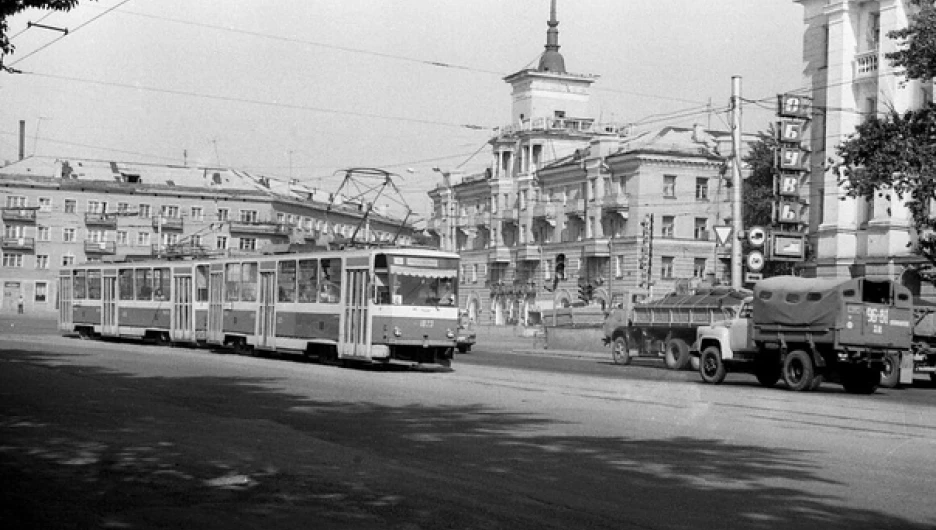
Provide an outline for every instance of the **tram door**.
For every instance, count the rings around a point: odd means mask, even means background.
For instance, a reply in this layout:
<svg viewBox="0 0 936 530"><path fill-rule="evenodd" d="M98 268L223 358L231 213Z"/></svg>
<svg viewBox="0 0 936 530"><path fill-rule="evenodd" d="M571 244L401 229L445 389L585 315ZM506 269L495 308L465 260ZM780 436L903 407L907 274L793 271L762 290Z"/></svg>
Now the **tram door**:
<svg viewBox="0 0 936 530"><path fill-rule="evenodd" d="M223 271L211 271L209 279L209 298L208 319L207 342L215 344L221 344L223 340L223 294L224 284Z"/></svg>
<svg viewBox="0 0 936 530"><path fill-rule="evenodd" d="M170 332L170 337L172 341L183 341L190 342L194 340L193 281L192 276L186 274L174 276L172 314Z"/></svg>
<svg viewBox="0 0 936 530"><path fill-rule="evenodd" d="M115 336L119 335L117 317L117 278L113 276L104 276L102 279L103 285L102 289L103 293L102 322L102 326L101 333L104 335Z"/></svg>
<svg viewBox="0 0 936 530"><path fill-rule="evenodd" d="M62 331L73 331L73 291L72 276L69 274L64 274L60 276L59 294L60 305L59 303L59 329Z"/></svg>
<svg viewBox="0 0 936 530"><path fill-rule="evenodd" d="M345 272L345 287L343 302L343 319L339 336L338 350L341 355L364 357L369 356L370 330L368 308L369 269L361 269L347 268Z"/></svg>
<svg viewBox="0 0 936 530"><path fill-rule="evenodd" d="M272 271L260 271L260 278L259 297L257 325L257 340L256 347L263 349L275 349L276 318L275 311L275 273Z"/></svg>

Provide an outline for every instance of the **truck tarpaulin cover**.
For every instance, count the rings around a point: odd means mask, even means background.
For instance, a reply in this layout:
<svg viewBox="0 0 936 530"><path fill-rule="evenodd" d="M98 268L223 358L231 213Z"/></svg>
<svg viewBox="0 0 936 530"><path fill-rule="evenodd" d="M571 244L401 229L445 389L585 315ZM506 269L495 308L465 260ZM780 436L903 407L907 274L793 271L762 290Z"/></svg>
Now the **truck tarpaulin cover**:
<svg viewBox="0 0 936 530"><path fill-rule="evenodd" d="M843 291L851 286L858 293L859 279L828 279L804 278L789 276L776 276L755 283L753 309L755 324L767 324L834 327L841 311Z"/></svg>

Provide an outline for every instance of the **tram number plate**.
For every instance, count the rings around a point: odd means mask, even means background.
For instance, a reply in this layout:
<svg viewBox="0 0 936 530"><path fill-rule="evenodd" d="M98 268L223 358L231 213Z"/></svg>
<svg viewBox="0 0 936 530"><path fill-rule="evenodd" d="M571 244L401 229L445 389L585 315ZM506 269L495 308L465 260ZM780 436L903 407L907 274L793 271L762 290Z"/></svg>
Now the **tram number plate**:
<svg viewBox="0 0 936 530"><path fill-rule="evenodd" d="M434 325L434 320L421 320L420 323L420 327L425 328L432 328Z"/></svg>

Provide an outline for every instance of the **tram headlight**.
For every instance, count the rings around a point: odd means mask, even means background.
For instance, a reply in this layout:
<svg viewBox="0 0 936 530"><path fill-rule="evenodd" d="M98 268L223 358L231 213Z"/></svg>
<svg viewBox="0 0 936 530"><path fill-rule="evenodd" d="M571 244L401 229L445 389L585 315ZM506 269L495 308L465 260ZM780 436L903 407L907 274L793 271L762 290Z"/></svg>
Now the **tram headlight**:
<svg viewBox="0 0 936 530"><path fill-rule="evenodd" d="M450 329L447 329L446 332L446 337L449 339L454 339L455 337L456 336L454 331Z"/></svg>
<svg viewBox="0 0 936 530"><path fill-rule="evenodd" d="M394 325L393 331L393 335L396 337L401 337L402 335L402 331L399 327L395 326Z"/></svg>

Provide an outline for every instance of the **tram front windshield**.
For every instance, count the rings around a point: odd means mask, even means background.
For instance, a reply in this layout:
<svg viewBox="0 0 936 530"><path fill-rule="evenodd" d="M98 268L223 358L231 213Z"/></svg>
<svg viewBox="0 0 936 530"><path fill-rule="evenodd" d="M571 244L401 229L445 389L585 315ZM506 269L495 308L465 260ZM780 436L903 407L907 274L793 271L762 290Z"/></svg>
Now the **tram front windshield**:
<svg viewBox="0 0 936 530"><path fill-rule="evenodd" d="M455 277L428 277L403 274L393 274L392 279L391 299L393 305L419 306L455 306L457 302L457 282Z"/></svg>

